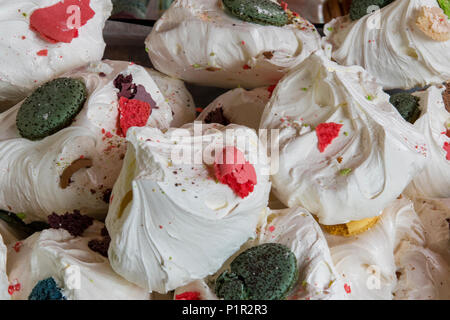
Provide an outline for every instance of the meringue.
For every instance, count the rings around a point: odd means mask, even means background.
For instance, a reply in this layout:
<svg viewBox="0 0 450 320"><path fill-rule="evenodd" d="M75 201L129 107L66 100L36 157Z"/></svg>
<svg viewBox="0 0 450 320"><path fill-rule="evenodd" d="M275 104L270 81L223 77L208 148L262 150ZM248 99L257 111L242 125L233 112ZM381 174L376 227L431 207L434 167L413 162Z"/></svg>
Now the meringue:
<svg viewBox="0 0 450 320"><path fill-rule="evenodd" d="M346 299L348 295L345 291L344 284L333 264L326 239L319 226L310 213L304 209L300 207L282 210L269 210L259 225L256 238L247 242L233 257L235 257L247 249L265 243L280 243L290 248L295 255L298 262L299 278L295 286L288 295L287 300L313 300ZM218 300L213 290L215 278L227 268L234 258L230 258L216 275L208 279L198 280L175 290L175 299L185 292L198 292L201 300Z"/></svg>
<svg viewBox="0 0 450 320"><path fill-rule="evenodd" d="M69 43L51 43L43 39L39 34L30 28L30 17L36 9L49 7L62 1L59 0L44 0L40 1L22 0L0 0L0 50L2 54L0 61L0 112L15 104L27 96L36 88L45 82L71 70L102 59L105 47L102 31L104 26L112 11L112 4L110 0L90 0L90 6L96 14L84 25L78 29L78 36Z"/></svg>
<svg viewBox="0 0 450 320"><path fill-rule="evenodd" d="M384 210L379 222L370 230L360 235L352 237L342 237L326 234L333 261L339 274L347 283L346 289L350 299L377 300L404 299L448 299L450 268L448 262L441 256L427 247L427 243L423 235L424 231L419 218L414 210L413 204L408 199L404 198L394 202Z"/></svg>
<svg viewBox="0 0 450 320"><path fill-rule="evenodd" d="M259 146L259 140L254 131L242 126L203 125L195 122L180 129L169 129L165 134L154 128L131 128L127 137L129 144L122 171L113 189L112 200L106 221L111 240L109 255L113 269L128 280L151 291L163 293L214 273L245 242L254 235L258 219L267 205L270 189L268 162L265 150ZM255 171L257 183L247 197L240 197L227 185L215 180L213 164L214 160L209 157L213 151L221 150L224 146L237 147Z"/></svg>
<svg viewBox="0 0 450 320"><path fill-rule="evenodd" d="M165 97L145 68L125 62L107 61L89 65L67 74L67 77L83 79L88 91L88 98L83 108L70 126L40 141L31 141L20 137L16 125L16 116L21 103L0 115L0 153L4 155L0 160L0 208L11 212L27 214L24 221L46 220L47 216L53 212L60 214L77 210L99 219L104 218L108 209L108 196L120 172L122 160L126 151L126 139L117 134L118 104L118 91L114 86L113 81L119 74L132 75L134 83L143 85L155 101L156 105L147 121L148 126L167 129L172 121L172 110ZM60 187L61 174L77 159L91 159L93 165L89 168L82 168L72 175L71 182L66 189Z"/></svg>
<svg viewBox="0 0 450 320"><path fill-rule="evenodd" d="M324 40L325 46L332 45L332 58L342 65L359 65L363 67L377 79L384 89L393 89L397 88L408 89L418 86L422 87L428 84L438 84L450 79L450 40L444 41L437 41L430 38L416 26L416 17L419 11L423 7L439 8L438 2L434 0L397 0L373 14L367 15L356 21L351 21L348 15L333 20L324 27L325 36Z"/></svg>
<svg viewBox="0 0 450 320"><path fill-rule="evenodd" d="M262 114L265 106L268 102L271 94L269 88L257 88L249 91L242 88L238 88L229 91L215 99L214 101L203 110L196 120L205 122L210 114L216 112L220 109L227 122L248 127L253 129L258 130Z"/></svg>
<svg viewBox="0 0 450 320"><path fill-rule="evenodd" d="M166 101L170 106L172 110L172 114L173 118L170 127L177 128L194 121L196 117L196 109L194 99L186 87L183 81L172 78L152 69L146 68L147 71L153 79L160 90L166 99Z"/></svg>
<svg viewBox="0 0 450 320"><path fill-rule="evenodd" d="M320 37L314 26L302 17L295 18L296 22L282 27L272 26L264 26L240 20L225 12L222 1L200 0L182 0L174 3L157 22L146 40L149 56L156 69L173 77L182 79L195 84L225 88L233 88L239 86L246 88L256 88L275 84L287 71L300 63L314 51L320 50Z"/></svg>
<svg viewBox="0 0 450 320"><path fill-rule="evenodd" d="M311 57L281 80L275 89L262 117L260 128L271 129L272 135L278 130L279 150L279 168L272 176L274 195L288 207L300 205L318 217L323 225L334 225L376 216L391 202L402 193L404 189L425 164L427 149L425 139L419 131L401 117L397 111L389 102L389 96L382 91L373 78L358 66L348 67L340 66L329 60L321 53L314 53Z"/></svg>
<svg viewBox="0 0 450 320"><path fill-rule="evenodd" d="M14 245L8 246L8 258L7 267L10 283L20 289L13 292L12 299L19 300L26 300L38 282L52 277L67 300L149 300L149 295L147 291L128 282L114 272L111 267L107 258L98 253L91 250L88 246L89 241L101 238L101 231L104 227L103 223L94 220L93 225L88 228L81 237L73 237L68 231L61 229L48 229L34 234L30 237Z"/></svg>
<svg viewBox="0 0 450 320"><path fill-rule="evenodd" d="M432 85L428 90L413 93L413 95L420 98L419 105L421 112L420 118L413 124L417 129L424 134L428 146L429 156L426 164L423 170L416 176L408 187L405 193L411 197L428 198L450 198L450 151L445 151L445 146L450 143L450 114L445 107L442 95L446 88L442 86L438 87Z"/></svg>

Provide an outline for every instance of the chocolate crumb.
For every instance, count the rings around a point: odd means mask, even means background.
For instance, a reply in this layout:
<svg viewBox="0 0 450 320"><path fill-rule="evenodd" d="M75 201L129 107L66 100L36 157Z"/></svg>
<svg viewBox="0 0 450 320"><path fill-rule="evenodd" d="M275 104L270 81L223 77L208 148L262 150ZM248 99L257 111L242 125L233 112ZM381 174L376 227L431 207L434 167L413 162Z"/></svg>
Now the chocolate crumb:
<svg viewBox="0 0 450 320"><path fill-rule="evenodd" d="M92 251L97 252L103 256L107 258L108 256L108 251L111 239L107 230L105 226L101 231L101 235L103 238L99 240L100 239L96 239L89 241L88 246Z"/></svg>
<svg viewBox="0 0 450 320"><path fill-rule="evenodd" d="M61 228L66 230L73 236L81 236L85 230L93 224L93 219L90 217L85 215L81 215L80 211L76 210L72 213L66 213L63 215L59 215L55 213L51 214L48 218L48 222L51 228L55 229L59 229Z"/></svg>
<svg viewBox="0 0 450 320"><path fill-rule="evenodd" d="M221 124L225 126L229 125L231 122L224 116L222 108L217 108L208 114L204 120L205 123L208 124L216 123Z"/></svg>
<svg viewBox="0 0 450 320"><path fill-rule="evenodd" d="M103 192L103 196L102 199L105 203L109 204L112 191L112 189L107 189Z"/></svg>

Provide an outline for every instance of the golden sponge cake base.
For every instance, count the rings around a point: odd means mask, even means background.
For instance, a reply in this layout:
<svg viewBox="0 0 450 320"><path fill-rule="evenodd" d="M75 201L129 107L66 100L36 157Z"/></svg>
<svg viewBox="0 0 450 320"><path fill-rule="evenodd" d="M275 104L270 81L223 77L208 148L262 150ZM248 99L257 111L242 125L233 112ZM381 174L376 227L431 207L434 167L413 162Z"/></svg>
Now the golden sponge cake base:
<svg viewBox="0 0 450 320"><path fill-rule="evenodd" d="M356 221L352 221L344 224L332 225L324 225L320 224L323 230L330 234L335 235L347 237L354 236L363 233L371 228L379 221L380 217L376 217L368 218L362 220Z"/></svg>

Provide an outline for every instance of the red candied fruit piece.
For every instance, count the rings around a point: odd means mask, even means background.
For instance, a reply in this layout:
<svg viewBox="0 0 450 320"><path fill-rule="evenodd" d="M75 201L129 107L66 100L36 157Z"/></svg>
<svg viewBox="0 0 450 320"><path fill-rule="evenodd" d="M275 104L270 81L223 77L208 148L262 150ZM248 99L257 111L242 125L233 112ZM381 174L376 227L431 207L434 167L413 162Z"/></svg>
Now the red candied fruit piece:
<svg viewBox="0 0 450 320"><path fill-rule="evenodd" d="M201 300L200 297L200 292L184 292L184 293L176 295L175 299L178 300Z"/></svg>
<svg viewBox="0 0 450 320"><path fill-rule="evenodd" d="M41 50L37 52L37 55L40 56L48 56L48 50L46 49L42 50Z"/></svg>
<svg viewBox="0 0 450 320"><path fill-rule="evenodd" d="M71 29L71 16L75 15L70 9L71 6L77 6L80 10L80 27L84 26L88 21L94 17L95 13L90 6L90 0L65 0L48 7L38 9L33 12L30 18L30 28L39 34L41 38L51 43L56 43L60 42L67 43L71 43L73 39L78 37L78 29L76 28Z"/></svg>
<svg viewBox="0 0 450 320"><path fill-rule="evenodd" d="M338 137L341 128L342 128L343 124L331 123L320 123L316 128L316 132L318 139L318 146L319 150L321 153L325 151L326 147L330 145L334 139Z"/></svg>
<svg viewBox="0 0 450 320"><path fill-rule="evenodd" d="M269 97L270 99L272 95L274 90L276 87L276 85L272 85L267 88L267 89L269 92Z"/></svg>
<svg viewBox="0 0 450 320"><path fill-rule="evenodd" d="M254 187L257 183L257 178L255 169L253 165L245 161L244 155L241 151L234 147L225 147L217 156L214 164L215 174L216 178L222 183L228 185L239 197L244 198L248 196L254 189Z"/></svg>
<svg viewBox="0 0 450 320"><path fill-rule="evenodd" d="M146 125L152 111L149 103L138 100L132 99L128 99L124 97L119 98L119 120L120 134L124 137L126 137L127 132L130 127L142 127Z"/></svg>
<svg viewBox="0 0 450 320"><path fill-rule="evenodd" d="M347 294L350 294L351 292L351 288L347 283L346 285L345 283L344 288Z"/></svg>
<svg viewBox="0 0 450 320"><path fill-rule="evenodd" d="M9 285L8 289L8 293L11 295L13 295L15 291L14 286L13 285Z"/></svg>
<svg viewBox="0 0 450 320"><path fill-rule="evenodd" d="M450 143L446 142L445 141L443 148L447 153L446 155L446 159L450 161Z"/></svg>

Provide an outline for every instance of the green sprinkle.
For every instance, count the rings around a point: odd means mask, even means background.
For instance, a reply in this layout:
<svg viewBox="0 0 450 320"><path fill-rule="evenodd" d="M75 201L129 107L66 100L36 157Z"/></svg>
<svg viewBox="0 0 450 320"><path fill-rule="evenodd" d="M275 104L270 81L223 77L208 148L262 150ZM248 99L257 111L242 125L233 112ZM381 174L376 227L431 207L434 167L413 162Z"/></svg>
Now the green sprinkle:
<svg viewBox="0 0 450 320"><path fill-rule="evenodd" d="M191 65L195 68L199 68L202 66L198 64L196 64Z"/></svg>
<svg viewBox="0 0 450 320"><path fill-rule="evenodd" d="M21 14L25 17L27 17L27 13L23 13Z"/></svg>
<svg viewBox="0 0 450 320"><path fill-rule="evenodd" d="M347 136L349 135L348 132L344 132L344 135Z"/></svg>
<svg viewBox="0 0 450 320"><path fill-rule="evenodd" d="M333 31L333 27L328 27L327 30L331 32Z"/></svg>
<svg viewBox="0 0 450 320"><path fill-rule="evenodd" d="M24 213L17 213L16 215L19 219L24 220L26 216L26 214Z"/></svg>
<svg viewBox="0 0 450 320"><path fill-rule="evenodd" d="M147 53L149 52L149 48L146 47L145 50Z"/></svg>
<svg viewBox="0 0 450 320"><path fill-rule="evenodd" d="M186 189L183 189L180 191L185 192L186 192Z"/></svg>
<svg viewBox="0 0 450 320"><path fill-rule="evenodd" d="M305 280L302 282L302 286L305 287L307 286L307 282Z"/></svg>
<svg viewBox="0 0 450 320"><path fill-rule="evenodd" d="M211 51L210 56L215 56L215 54L216 53L212 52Z"/></svg>
<svg viewBox="0 0 450 320"><path fill-rule="evenodd" d="M308 91L308 88L302 88L303 91Z"/></svg>
<svg viewBox="0 0 450 320"><path fill-rule="evenodd" d="M341 176L345 176L349 174L352 170L353 169L347 168L345 169L343 169L339 171L339 173Z"/></svg>
<svg viewBox="0 0 450 320"><path fill-rule="evenodd" d="M366 98L370 101L373 101L371 100L375 99L372 95L368 95Z"/></svg>

